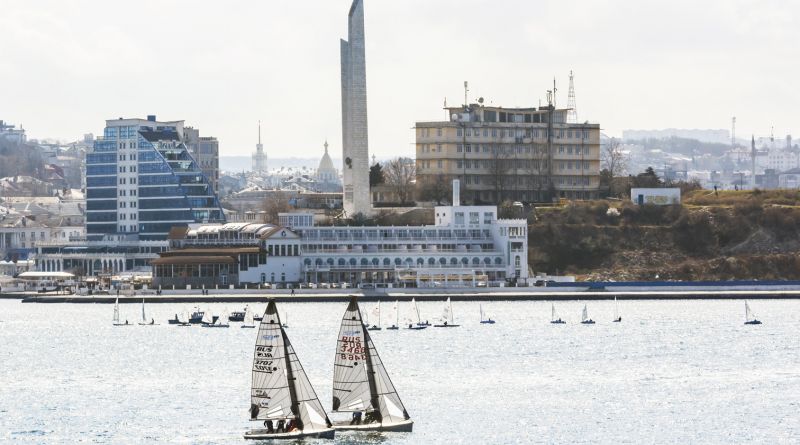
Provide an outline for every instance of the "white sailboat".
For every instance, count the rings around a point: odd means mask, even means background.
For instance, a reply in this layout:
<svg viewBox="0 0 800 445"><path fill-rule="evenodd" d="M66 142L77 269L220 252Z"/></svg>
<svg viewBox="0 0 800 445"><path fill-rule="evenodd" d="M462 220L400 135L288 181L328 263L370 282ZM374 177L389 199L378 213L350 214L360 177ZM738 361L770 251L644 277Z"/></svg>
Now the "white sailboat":
<svg viewBox="0 0 800 445"><path fill-rule="evenodd" d="M495 324L495 321L489 317L485 316L485 313L483 309L482 304L479 305L480 311L480 323L483 324Z"/></svg>
<svg viewBox="0 0 800 445"><path fill-rule="evenodd" d="M373 331L381 330L381 314L380 301L378 301L376 306L373 310L373 314L372 312L373 318L377 320L377 324L373 322L373 324L369 326L368 330Z"/></svg>
<svg viewBox="0 0 800 445"><path fill-rule="evenodd" d="M259 325L256 339L252 372L250 415L250 421L263 421L265 427L253 429L244 434L244 438L257 440L272 439L296 439L306 437L333 439L335 432L283 328L274 300L270 300L265 313Z"/></svg>
<svg viewBox="0 0 800 445"><path fill-rule="evenodd" d="M357 302L357 297L352 297L342 320L338 339L334 364L333 395L332 407L334 412L345 412L354 413L351 421L335 422L334 427L338 430L380 431L393 431L412 432L413 424L376 350L369 333L364 327Z"/></svg>
<svg viewBox="0 0 800 445"><path fill-rule="evenodd" d="M449 296L445 303L441 320L440 324L435 324L434 327L457 327L460 325L455 324L453 314L451 300Z"/></svg>
<svg viewBox="0 0 800 445"><path fill-rule="evenodd" d="M395 324L393 324L389 327L387 327L387 330L398 330L399 328L399 301L396 300L393 306L393 310L395 315Z"/></svg>
<svg viewBox="0 0 800 445"><path fill-rule="evenodd" d="M288 322L288 312L284 312L284 316L282 326L283 328L287 328L289 327Z"/></svg>
<svg viewBox="0 0 800 445"><path fill-rule="evenodd" d="M182 312L176 316L177 320L179 326L190 326L189 315L188 311L184 308Z"/></svg>
<svg viewBox="0 0 800 445"><path fill-rule="evenodd" d="M595 323L590 317L589 319L587 305L585 304L583 309L582 312L581 324L595 324Z"/></svg>
<svg viewBox="0 0 800 445"><path fill-rule="evenodd" d="M204 323L202 327L223 328L229 328L229 313L226 307L216 319L210 324Z"/></svg>
<svg viewBox="0 0 800 445"><path fill-rule="evenodd" d="M202 320L201 318L201 323L204 325L210 325L214 323L214 321L212 313L210 309L206 309L203 313Z"/></svg>
<svg viewBox="0 0 800 445"><path fill-rule="evenodd" d="M566 322L560 318L555 308L554 303L551 303L551 324L565 324Z"/></svg>
<svg viewBox="0 0 800 445"><path fill-rule="evenodd" d="M245 312L243 322L241 328L255 328L254 315L252 309L251 309L248 304L245 308Z"/></svg>
<svg viewBox="0 0 800 445"><path fill-rule="evenodd" d="M619 314L619 308L618 303L616 295L614 299L615 305L615 313L614 317L613 322L621 322L622 319L620 315Z"/></svg>
<svg viewBox="0 0 800 445"><path fill-rule="evenodd" d="M745 324L748 325L758 325L763 323L757 319L751 310L747 301L745 301L745 313L746 319Z"/></svg>
<svg viewBox="0 0 800 445"><path fill-rule="evenodd" d="M408 327L405 329L416 330L420 330L424 329L428 327L428 323L422 323L420 319L419 311L418 307L414 298L412 298L411 303L411 311L410 318L408 318ZM413 321L416 320L416 322Z"/></svg>
<svg viewBox="0 0 800 445"><path fill-rule="evenodd" d="M120 323L119 302L119 297L117 297L115 301L112 321L114 326L126 326L130 325L126 319L124 323Z"/></svg>
<svg viewBox="0 0 800 445"><path fill-rule="evenodd" d="M137 324L142 325L156 325L156 324L153 318L147 319L146 315L145 306L145 300L143 297L142 302L141 310L141 314L142 320Z"/></svg>

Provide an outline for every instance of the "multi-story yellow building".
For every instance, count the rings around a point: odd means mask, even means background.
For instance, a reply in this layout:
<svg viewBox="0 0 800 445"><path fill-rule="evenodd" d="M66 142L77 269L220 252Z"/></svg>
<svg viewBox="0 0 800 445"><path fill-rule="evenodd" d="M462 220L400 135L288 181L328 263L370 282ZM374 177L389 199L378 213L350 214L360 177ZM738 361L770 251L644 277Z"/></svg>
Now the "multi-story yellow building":
<svg viewBox="0 0 800 445"><path fill-rule="evenodd" d="M529 202L548 202L558 198L579 199L594 199L598 197L600 165L600 124L578 123L566 123L568 109L556 109L550 106L535 108L504 108L472 104L468 107L447 108L450 121L416 122L416 152L417 186L421 199L434 200L446 199L452 179L461 179L463 200L472 204L488 203L497 204L506 200Z"/></svg>

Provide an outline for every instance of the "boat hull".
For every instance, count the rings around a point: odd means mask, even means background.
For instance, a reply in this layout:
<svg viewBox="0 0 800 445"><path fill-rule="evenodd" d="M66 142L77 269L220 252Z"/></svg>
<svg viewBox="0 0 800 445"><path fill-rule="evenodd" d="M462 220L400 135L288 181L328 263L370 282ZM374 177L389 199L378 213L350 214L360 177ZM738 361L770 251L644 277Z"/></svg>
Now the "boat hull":
<svg viewBox="0 0 800 445"><path fill-rule="evenodd" d="M453 324L437 324L432 326L437 327L442 327L447 328L454 327L458 327L461 325Z"/></svg>
<svg viewBox="0 0 800 445"><path fill-rule="evenodd" d="M413 422L411 419L395 423L372 423L352 425L348 422L335 422L333 426L337 431L368 431L375 432L373 431L392 432L412 432L413 426Z"/></svg>
<svg viewBox="0 0 800 445"><path fill-rule="evenodd" d="M247 432L243 435L244 439L257 440L293 440L303 438L311 438L334 439L335 429L331 428L322 430L308 432L299 430L290 432L282 433L274 432L270 433L267 429L264 428L260 429L254 429Z"/></svg>
<svg viewBox="0 0 800 445"><path fill-rule="evenodd" d="M748 321L743 324L747 325L759 325L763 323L758 320L751 320L753 321Z"/></svg>

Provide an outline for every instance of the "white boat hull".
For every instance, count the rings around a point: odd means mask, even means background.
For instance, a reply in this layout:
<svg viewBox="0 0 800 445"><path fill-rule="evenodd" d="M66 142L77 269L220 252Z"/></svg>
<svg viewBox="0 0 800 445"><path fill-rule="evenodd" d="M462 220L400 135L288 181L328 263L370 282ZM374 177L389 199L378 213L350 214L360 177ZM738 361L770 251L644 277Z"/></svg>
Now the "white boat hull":
<svg viewBox="0 0 800 445"><path fill-rule="evenodd" d="M413 426L413 421L410 419L404 421L393 423L365 423L352 425L348 422L334 422L334 429L341 431L374 431L397 432L412 432Z"/></svg>
<svg viewBox="0 0 800 445"><path fill-rule="evenodd" d="M265 440L269 439L276 440L293 440L303 438L314 438L333 439L335 434L335 429L332 428L314 431L306 431L298 430L284 433L276 432L271 433L265 428L251 430L245 433L243 437L246 439L255 440Z"/></svg>

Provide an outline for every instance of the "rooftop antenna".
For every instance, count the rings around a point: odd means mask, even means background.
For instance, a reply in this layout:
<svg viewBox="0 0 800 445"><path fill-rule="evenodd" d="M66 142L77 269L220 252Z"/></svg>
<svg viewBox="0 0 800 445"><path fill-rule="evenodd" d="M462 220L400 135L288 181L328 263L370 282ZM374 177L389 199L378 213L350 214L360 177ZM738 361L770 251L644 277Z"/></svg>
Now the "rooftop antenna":
<svg viewBox="0 0 800 445"><path fill-rule="evenodd" d="M736 138L735 134L736 124L736 118L734 115L732 118L732 122L731 141L731 147L735 149L736 143Z"/></svg>
<svg viewBox="0 0 800 445"><path fill-rule="evenodd" d="M261 122L259 119L258 124L258 143L260 146L261 142Z"/></svg>
<svg viewBox="0 0 800 445"><path fill-rule="evenodd" d="M468 85L468 81L464 81L464 98L465 96L464 105L466 111L468 108L468 90L469 92Z"/></svg>
<svg viewBox="0 0 800 445"><path fill-rule="evenodd" d="M578 121L575 92L574 87L574 78L572 70L570 71L569 80L568 102L567 123L577 123Z"/></svg>
<svg viewBox="0 0 800 445"><path fill-rule="evenodd" d="M557 91L556 82L556 78L554 77L553 81L552 104L553 108L556 108L556 97Z"/></svg>

